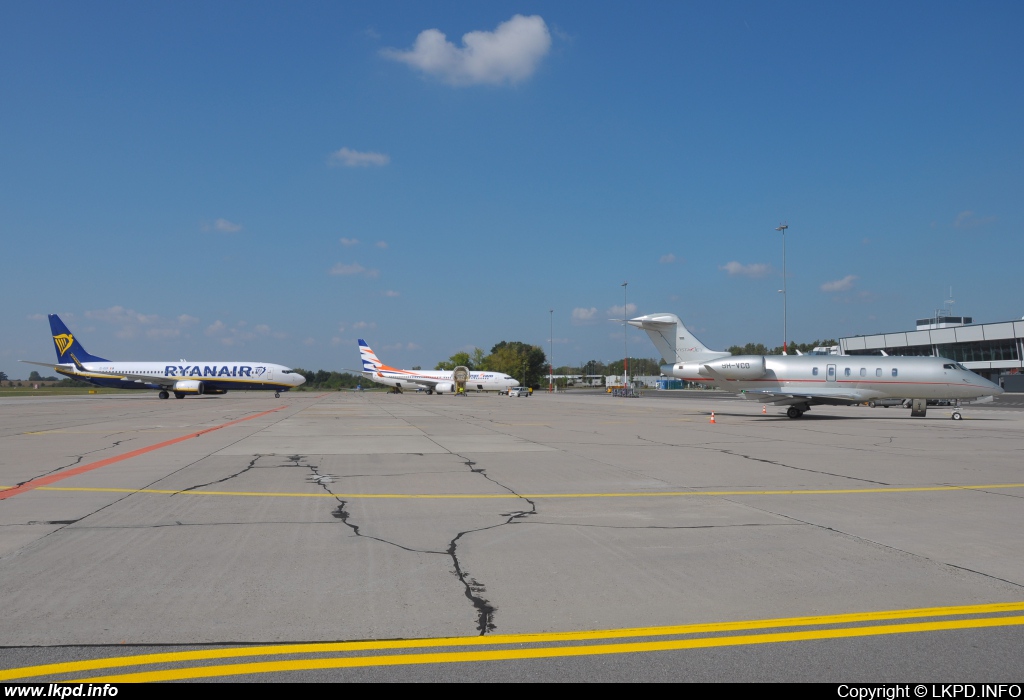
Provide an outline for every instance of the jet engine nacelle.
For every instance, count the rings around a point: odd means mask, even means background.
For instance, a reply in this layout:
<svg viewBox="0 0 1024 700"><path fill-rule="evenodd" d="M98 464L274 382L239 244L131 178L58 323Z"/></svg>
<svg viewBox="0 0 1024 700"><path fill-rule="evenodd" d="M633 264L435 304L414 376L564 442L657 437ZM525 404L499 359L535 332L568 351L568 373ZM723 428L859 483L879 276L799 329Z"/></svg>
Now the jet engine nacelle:
<svg viewBox="0 0 1024 700"><path fill-rule="evenodd" d="M439 383L434 387L434 391L439 394L449 393L453 393L455 391L455 387L454 383Z"/></svg>
<svg viewBox="0 0 1024 700"><path fill-rule="evenodd" d="M746 381L758 379L764 376L766 372L766 360L764 356L730 356L699 363L698 374L705 377L713 377L717 374L730 380ZM713 372L709 371L708 366Z"/></svg>
<svg viewBox="0 0 1024 700"><path fill-rule="evenodd" d="M189 393L204 394L204 386L203 382L195 380L178 380L174 385L173 391L180 393Z"/></svg>

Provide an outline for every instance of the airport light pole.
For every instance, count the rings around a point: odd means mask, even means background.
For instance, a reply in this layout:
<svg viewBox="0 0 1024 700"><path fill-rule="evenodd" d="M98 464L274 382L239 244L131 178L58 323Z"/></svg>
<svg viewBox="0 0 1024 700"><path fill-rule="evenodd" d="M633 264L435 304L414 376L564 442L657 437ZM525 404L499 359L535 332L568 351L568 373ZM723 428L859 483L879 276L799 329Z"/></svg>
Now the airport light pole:
<svg viewBox="0 0 1024 700"><path fill-rule="evenodd" d="M549 392L553 391L553 308L549 312Z"/></svg>
<svg viewBox="0 0 1024 700"><path fill-rule="evenodd" d="M621 285L624 289L624 308L623 312L624 318L624 349L623 386L625 389L628 385L628 337L627 302L628 280Z"/></svg>
<svg viewBox="0 0 1024 700"><path fill-rule="evenodd" d="M774 230L782 232L783 252L783 289L779 291L783 294L784 306L784 335L783 354L787 354L788 335L787 302L786 258L785 243L785 232L788 228L788 224L784 223L780 223L780 225Z"/></svg>

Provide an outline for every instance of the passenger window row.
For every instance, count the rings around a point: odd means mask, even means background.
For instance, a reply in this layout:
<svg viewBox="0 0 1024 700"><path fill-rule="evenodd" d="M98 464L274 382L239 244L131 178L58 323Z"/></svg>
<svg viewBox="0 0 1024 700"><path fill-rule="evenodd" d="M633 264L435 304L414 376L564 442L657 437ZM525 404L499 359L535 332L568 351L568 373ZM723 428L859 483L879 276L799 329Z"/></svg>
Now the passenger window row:
<svg viewBox="0 0 1024 700"><path fill-rule="evenodd" d="M859 373L862 378L867 376L867 368L860 368ZM819 376L819 367L812 367L812 376ZM882 377L882 368L875 368L875 377ZM850 377L852 372L851 368L844 368L844 376ZM892 370L892 377L898 377L898 370L894 367Z"/></svg>

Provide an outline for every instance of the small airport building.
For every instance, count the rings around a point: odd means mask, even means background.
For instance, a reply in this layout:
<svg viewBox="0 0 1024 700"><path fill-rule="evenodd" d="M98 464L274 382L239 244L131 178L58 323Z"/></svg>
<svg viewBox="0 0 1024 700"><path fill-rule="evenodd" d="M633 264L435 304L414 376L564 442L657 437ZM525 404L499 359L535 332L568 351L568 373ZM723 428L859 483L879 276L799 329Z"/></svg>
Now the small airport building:
<svg viewBox="0 0 1024 700"><path fill-rule="evenodd" d="M915 330L839 338L839 345L841 354L858 355L930 356L940 356L959 362L969 369L1011 391L1024 391L1024 319L996 323L974 324L971 317L937 314L933 317L917 320Z"/></svg>

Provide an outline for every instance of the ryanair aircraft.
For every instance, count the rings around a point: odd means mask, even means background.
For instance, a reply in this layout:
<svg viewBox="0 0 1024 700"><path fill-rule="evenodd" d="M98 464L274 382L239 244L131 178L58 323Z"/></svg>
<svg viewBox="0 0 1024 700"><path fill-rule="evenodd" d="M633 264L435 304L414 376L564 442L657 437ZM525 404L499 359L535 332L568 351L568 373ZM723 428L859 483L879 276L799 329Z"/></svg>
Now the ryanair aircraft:
<svg viewBox="0 0 1024 700"><path fill-rule="evenodd" d="M28 361L23 362L52 368L58 373L70 378L85 381L101 387L159 390L159 397L166 400L172 392L179 400L190 394L225 394L229 390L272 390L278 398L281 392L305 383L305 378L287 367L270 363L229 361L205 362L116 362L89 354L56 314L49 314L49 320L57 356L57 364Z"/></svg>
<svg viewBox="0 0 1024 700"><path fill-rule="evenodd" d="M852 405L888 398L911 399L913 417L925 417L928 400L949 399L957 401L951 417L956 421L962 418L958 400L1000 395L1004 389L951 360L939 357L913 357L853 355L802 355L734 356L727 352L709 350L686 328L674 313L656 313L629 319L628 324L645 330L668 364L661 367L662 374L738 392L745 398L788 407L788 418L799 418L814 405Z"/></svg>

